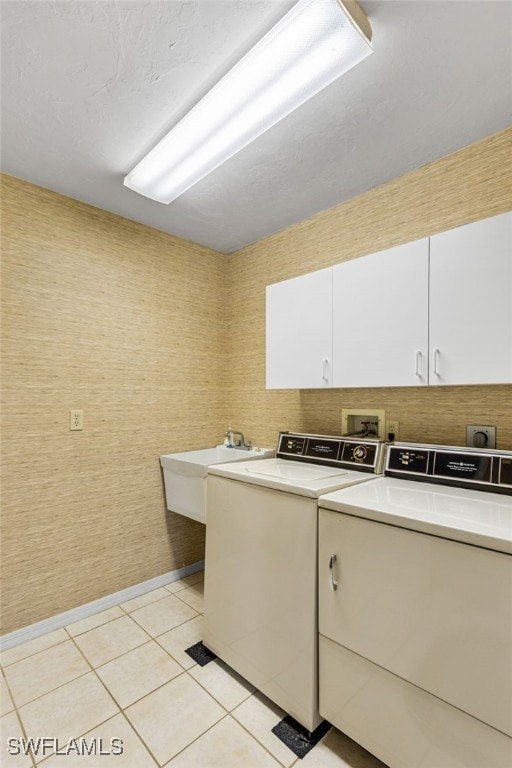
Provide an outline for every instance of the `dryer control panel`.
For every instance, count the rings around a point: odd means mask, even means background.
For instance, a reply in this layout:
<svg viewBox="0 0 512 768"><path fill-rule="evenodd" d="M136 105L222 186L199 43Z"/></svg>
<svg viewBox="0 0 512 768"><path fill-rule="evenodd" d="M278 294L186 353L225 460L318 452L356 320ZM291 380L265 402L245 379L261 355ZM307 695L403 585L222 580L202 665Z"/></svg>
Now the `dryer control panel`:
<svg viewBox="0 0 512 768"><path fill-rule="evenodd" d="M378 440L360 440L338 436L329 436L312 434L280 432L276 456L279 458L353 469L377 473L382 473L385 444Z"/></svg>
<svg viewBox="0 0 512 768"><path fill-rule="evenodd" d="M388 449L385 474L394 477L491 491L512 495L512 452L458 447L396 443Z"/></svg>

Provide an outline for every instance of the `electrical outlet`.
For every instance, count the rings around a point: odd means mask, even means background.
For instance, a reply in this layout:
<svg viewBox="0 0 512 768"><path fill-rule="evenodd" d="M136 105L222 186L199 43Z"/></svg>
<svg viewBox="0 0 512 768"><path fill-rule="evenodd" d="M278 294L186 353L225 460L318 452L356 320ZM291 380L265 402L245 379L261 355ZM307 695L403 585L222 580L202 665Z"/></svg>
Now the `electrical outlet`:
<svg viewBox="0 0 512 768"><path fill-rule="evenodd" d="M397 441L399 438L399 422L393 419L391 419L386 421L386 426L385 430L386 434L386 440L391 433L393 436L392 440Z"/></svg>
<svg viewBox="0 0 512 768"><path fill-rule="evenodd" d="M466 446L477 448L496 448L496 427L488 425L467 425L466 430Z"/></svg>
<svg viewBox="0 0 512 768"><path fill-rule="evenodd" d="M79 431L83 430L83 410L70 410L70 431Z"/></svg>

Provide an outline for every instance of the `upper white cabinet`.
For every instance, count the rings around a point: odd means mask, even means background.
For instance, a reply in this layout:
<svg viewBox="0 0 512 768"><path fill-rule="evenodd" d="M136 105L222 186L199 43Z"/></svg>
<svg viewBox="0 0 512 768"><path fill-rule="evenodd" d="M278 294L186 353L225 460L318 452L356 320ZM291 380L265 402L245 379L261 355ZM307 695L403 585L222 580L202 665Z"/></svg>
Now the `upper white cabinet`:
<svg viewBox="0 0 512 768"><path fill-rule="evenodd" d="M334 266L333 272L333 387L417 386L427 384L428 377L428 237Z"/></svg>
<svg viewBox="0 0 512 768"><path fill-rule="evenodd" d="M512 213L509 212L435 235L430 238L430 368L429 383L434 385L504 383L512 382Z"/></svg>
<svg viewBox="0 0 512 768"><path fill-rule="evenodd" d="M266 290L266 386L270 389L297 388L318 388L332 386L332 267L268 286Z"/></svg>
<svg viewBox="0 0 512 768"><path fill-rule="evenodd" d="M306 275L269 286L267 290L267 388L361 387L512 383L512 211Z"/></svg>

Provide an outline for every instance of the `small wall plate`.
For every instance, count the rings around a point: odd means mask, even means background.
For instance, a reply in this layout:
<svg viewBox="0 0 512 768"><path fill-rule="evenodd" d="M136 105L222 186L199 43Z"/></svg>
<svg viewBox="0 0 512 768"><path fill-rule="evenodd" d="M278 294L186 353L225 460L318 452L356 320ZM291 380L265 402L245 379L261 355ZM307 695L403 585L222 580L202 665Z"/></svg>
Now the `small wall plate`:
<svg viewBox="0 0 512 768"><path fill-rule="evenodd" d="M466 446L477 448L487 448L491 449L496 447L496 427L487 425L467 425L466 430Z"/></svg>

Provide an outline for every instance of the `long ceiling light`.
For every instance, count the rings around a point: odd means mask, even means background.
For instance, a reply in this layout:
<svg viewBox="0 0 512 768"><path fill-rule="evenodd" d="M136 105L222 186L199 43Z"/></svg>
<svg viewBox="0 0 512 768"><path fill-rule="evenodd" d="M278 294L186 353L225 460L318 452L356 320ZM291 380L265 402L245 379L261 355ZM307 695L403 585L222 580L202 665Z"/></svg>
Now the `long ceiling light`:
<svg viewBox="0 0 512 768"><path fill-rule="evenodd" d="M123 179L125 186L158 202L170 203L229 158L366 57L372 52L370 24L360 8L350 0L300 0Z"/></svg>

